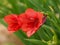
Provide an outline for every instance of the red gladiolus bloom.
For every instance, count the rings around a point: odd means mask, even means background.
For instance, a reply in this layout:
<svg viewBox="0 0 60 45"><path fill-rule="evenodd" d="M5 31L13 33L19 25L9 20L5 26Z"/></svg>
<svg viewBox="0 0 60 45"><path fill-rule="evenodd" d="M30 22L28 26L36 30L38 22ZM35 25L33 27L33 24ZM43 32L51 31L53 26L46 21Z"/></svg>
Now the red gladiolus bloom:
<svg viewBox="0 0 60 45"><path fill-rule="evenodd" d="M45 22L46 18L46 16L44 16L41 12L37 12L30 8L26 10L25 13L23 13L18 16L14 14L9 15L5 16L4 20L8 23L8 30L14 32L21 28L23 32L24 31L27 35L29 37L31 36L40 28L38 27L42 27L40 26Z"/></svg>
<svg viewBox="0 0 60 45"><path fill-rule="evenodd" d="M22 21L22 25L21 28L27 35L29 37L35 33L44 22L45 22L46 18L41 12L37 12L32 9L31 10L30 8L26 10L25 13L19 15L21 16L19 16L21 23Z"/></svg>
<svg viewBox="0 0 60 45"><path fill-rule="evenodd" d="M4 20L6 20L4 21L8 23L8 28L9 32L12 31L10 32L14 32L18 30L18 28L19 30L21 26L21 22L18 20L18 16L14 14L9 15L5 16Z"/></svg>

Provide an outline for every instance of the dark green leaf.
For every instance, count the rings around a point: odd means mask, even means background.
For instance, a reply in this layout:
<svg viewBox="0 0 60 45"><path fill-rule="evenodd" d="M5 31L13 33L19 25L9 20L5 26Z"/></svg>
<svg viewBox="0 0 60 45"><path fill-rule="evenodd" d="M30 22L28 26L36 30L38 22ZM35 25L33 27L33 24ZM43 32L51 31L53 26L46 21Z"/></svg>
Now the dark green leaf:
<svg viewBox="0 0 60 45"><path fill-rule="evenodd" d="M47 43L41 41L36 39L24 39L28 41L29 41L34 44L39 45L47 45Z"/></svg>

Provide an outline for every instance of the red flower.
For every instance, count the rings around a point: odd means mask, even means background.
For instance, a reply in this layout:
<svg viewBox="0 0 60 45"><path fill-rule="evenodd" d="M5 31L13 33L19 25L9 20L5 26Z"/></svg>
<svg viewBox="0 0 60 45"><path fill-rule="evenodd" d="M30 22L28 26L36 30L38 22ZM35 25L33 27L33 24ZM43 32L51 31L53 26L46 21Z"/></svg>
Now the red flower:
<svg viewBox="0 0 60 45"><path fill-rule="evenodd" d="M12 32L14 32L18 30L19 28L20 30L21 24L21 23L18 18L20 17L16 16L18 15L13 14L5 16L4 20L8 23L8 30Z"/></svg>
<svg viewBox="0 0 60 45"><path fill-rule="evenodd" d="M27 35L28 37L32 36L39 28L40 26L41 28L41 25L45 22L46 18L46 16L44 16L41 12L37 12L32 9L31 10L30 8L26 10L25 13L23 13L18 16L14 14L9 15L5 16L4 20L8 23L8 30L14 32L21 28L23 32L24 31Z"/></svg>
<svg viewBox="0 0 60 45"><path fill-rule="evenodd" d="M41 12L37 12L32 9L31 10L30 8L26 10L25 13L22 14L21 13L19 17L21 22L23 23L21 27L21 28L27 35L29 37L35 33L44 22L45 22L46 18Z"/></svg>

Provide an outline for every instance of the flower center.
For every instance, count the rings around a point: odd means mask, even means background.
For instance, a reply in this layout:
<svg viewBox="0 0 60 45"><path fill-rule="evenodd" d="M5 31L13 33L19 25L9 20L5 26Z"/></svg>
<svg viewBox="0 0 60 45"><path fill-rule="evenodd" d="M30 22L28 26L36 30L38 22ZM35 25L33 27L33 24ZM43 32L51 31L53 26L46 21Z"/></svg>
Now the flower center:
<svg viewBox="0 0 60 45"><path fill-rule="evenodd" d="M38 18L30 18L28 23L28 27L32 27L33 29L33 27L38 25L38 20L39 22Z"/></svg>

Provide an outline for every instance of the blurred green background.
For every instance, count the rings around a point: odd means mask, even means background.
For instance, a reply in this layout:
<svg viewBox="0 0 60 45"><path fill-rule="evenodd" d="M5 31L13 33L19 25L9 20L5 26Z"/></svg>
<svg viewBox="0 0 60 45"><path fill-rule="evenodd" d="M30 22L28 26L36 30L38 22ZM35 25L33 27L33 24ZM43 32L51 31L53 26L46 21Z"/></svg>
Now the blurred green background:
<svg viewBox="0 0 60 45"><path fill-rule="evenodd" d="M45 23L34 35L29 38L26 37L28 36L24 35L26 34L21 31L20 30L14 33L14 35L16 35L24 44L25 45L60 45L60 0L0 0L0 23L7 27L7 25L4 21L3 19L4 17L5 16L9 14L18 14L22 13L28 8L32 8L37 11L39 11L45 14L46 16L47 14L47 19Z"/></svg>

